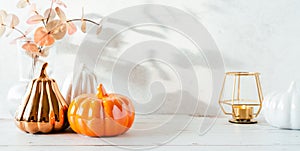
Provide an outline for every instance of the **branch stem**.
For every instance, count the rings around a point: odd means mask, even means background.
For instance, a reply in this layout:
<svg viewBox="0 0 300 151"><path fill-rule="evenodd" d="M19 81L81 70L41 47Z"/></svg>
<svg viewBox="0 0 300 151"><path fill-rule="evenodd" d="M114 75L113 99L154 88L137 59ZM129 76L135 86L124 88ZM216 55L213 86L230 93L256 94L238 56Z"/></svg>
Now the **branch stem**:
<svg viewBox="0 0 300 151"><path fill-rule="evenodd" d="M19 29L15 27L9 27L12 29L16 31L21 34L24 38L27 38L26 34ZM1 26L5 26L6 28L7 25L2 23Z"/></svg>
<svg viewBox="0 0 300 151"><path fill-rule="evenodd" d="M49 13L46 20L46 24L47 24L50 18L50 16L52 12L53 5L53 1L51 1L51 5Z"/></svg>
<svg viewBox="0 0 300 151"><path fill-rule="evenodd" d="M84 18L82 19L75 19L67 20L67 22L79 21L83 21L81 20L86 21L92 23L99 26L100 24L94 21L89 19Z"/></svg>

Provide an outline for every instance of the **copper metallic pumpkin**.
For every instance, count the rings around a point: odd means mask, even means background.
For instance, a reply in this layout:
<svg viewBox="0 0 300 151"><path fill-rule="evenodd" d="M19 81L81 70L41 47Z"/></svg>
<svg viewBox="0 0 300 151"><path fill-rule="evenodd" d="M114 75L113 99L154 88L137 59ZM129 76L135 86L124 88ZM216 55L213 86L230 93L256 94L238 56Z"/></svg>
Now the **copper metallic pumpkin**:
<svg viewBox="0 0 300 151"><path fill-rule="evenodd" d="M39 78L35 79L29 84L28 88L21 105L20 105L18 110L16 111L15 120L17 127L26 132L31 133L48 133L62 130L68 127L67 113L68 107L62 96L54 79L49 78L46 73L47 62L42 67L41 73Z"/></svg>
<svg viewBox="0 0 300 151"><path fill-rule="evenodd" d="M97 137L106 136L114 136L122 134L126 132L132 125L134 120L135 114L134 108L130 100L126 97L122 95L113 93L107 94L101 83L98 88L98 94L86 94L80 95L74 99L71 103L69 107L68 114L68 118L71 128L76 132L84 135Z"/></svg>

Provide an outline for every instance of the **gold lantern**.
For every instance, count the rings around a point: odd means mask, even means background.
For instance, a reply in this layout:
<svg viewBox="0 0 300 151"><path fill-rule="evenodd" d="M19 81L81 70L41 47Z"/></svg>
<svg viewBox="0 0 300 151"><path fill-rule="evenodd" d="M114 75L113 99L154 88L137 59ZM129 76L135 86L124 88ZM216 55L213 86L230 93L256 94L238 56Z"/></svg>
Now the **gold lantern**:
<svg viewBox="0 0 300 151"><path fill-rule="evenodd" d="M55 80L48 77L46 71L47 63L45 63L42 68L41 73L39 78L33 80L29 85L23 101L18 110L16 111L15 120L17 127L26 132L31 133L47 133L60 131L68 127L67 113L68 107L64 99L59 90Z"/></svg>
<svg viewBox="0 0 300 151"><path fill-rule="evenodd" d="M261 110L262 106L263 97L262 90L259 77L260 73L254 72L227 72L225 75L221 92L220 91L219 103L222 110L226 115L232 115L232 119L228 121L232 123L243 124L249 124L258 123L253 118L257 117Z"/></svg>

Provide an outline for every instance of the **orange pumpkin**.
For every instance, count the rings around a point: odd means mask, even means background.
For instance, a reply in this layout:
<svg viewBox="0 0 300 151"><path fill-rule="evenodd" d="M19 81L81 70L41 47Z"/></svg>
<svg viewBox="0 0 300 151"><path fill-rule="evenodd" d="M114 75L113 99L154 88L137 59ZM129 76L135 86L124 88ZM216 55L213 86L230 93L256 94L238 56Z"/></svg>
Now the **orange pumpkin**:
<svg viewBox="0 0 300 151"><path fill-rule="evenodd" d="M107 94L101 83L98 88L98 94L84 94L77 97L72 101L69 107L68 114L68 118L71 128L77 133L89 136L99 137L104 136L114 136L122 134L126 132L132 125L134 120L135 114L134 108L130 100L126 97L122 95L118 94Z"/></svg>

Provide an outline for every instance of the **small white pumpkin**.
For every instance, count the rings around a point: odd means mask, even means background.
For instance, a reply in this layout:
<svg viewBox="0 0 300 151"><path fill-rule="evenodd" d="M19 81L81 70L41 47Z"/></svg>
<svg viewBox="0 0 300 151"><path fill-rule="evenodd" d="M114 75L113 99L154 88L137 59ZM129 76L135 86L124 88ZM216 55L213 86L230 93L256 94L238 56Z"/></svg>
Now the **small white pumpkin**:
<svg viewBox="0 0 300 151"><path fill-rule="evenodd" d="M69 74L66 78L63 85L61 92L65 99L67 104L69 105L71 102L71 100L79 95L84 94L96 93L97 84L96 75L91 71L83 64L82 65L81 63L80 68L75 74ZM74 75L74 79L73 77Z"/></svg>
<svg viewBox="0 0 300 151"><path fill-rule="evenodd" d="M271 125L275 127L287 129L300 129L300 93L296 86L295 82L292 82L289 89L286 92L274 93L271 94L266 97L263 103L263 110L264 116L267 122Z"/></svg>

